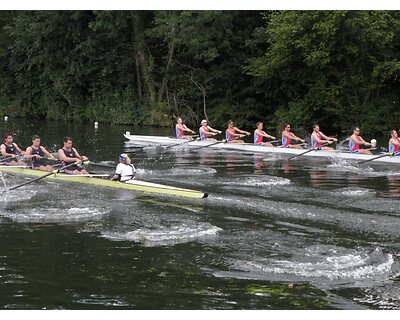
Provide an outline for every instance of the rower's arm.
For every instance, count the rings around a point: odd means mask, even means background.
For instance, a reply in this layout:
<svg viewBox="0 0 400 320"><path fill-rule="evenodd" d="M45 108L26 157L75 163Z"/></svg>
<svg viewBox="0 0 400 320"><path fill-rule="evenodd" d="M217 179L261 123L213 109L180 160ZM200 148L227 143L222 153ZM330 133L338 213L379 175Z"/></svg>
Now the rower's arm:
<svg viewBox="0 0 400 320"><path fill-rule="evenodd" d="M221 131L214 129L213 128L209 126L209 128L208 126L209 130L215 133L223 133Z"/></svg>
<svg viewBox="0 0 400 320"><path fill-rule="evenodd" d="M389 144L390 142L394 145L400 146L400 140L392 139L390 139Z"/></svg>
<svg viewBox="0 0 400 320"><path fill-rule="evenodd" d="M42 147L41 147L43 151L47 157L53 160L57 160L56 159L51 153L46 150L46 148Z"/></svg>
<svg viewBox="0 0 400 320"><path fill-rule="evenodd" d="M271 135L270 135L263 131L259 131L260 134L258 135L261 135L267 138L274 139L275 139L275 137Z"/></svg>
<svg viewBox="0 0 400 320"><path fill-rule="evenodd" d="M80 161L86 161L89 159L85 156L81 156L75 148L72 149L75 151L75 152L77 156L79 162Z"/></svg>
<svg viewBox="0 0 400 320"><path fill-rule="evenodd" d="M311 138L319 143L324 143L328 141L326 140L320 139L314 132L311 137ZM321 134L321 137L326 137L325 135Z"/></svg>
<svg viewBox="0 0 400 320"><path fill-rule="evenodd" d="M226 132L232 136L236 137L240 137L242 135L237 133L233 130L226 130Z"/></svg>
<svg viewBox="0 0 400 320"><path fill-rule="evenodd" d="M35 157L35 156L31 154L32 150L32 148L30 147L28 147L25 152L25 156L24 154L25 159L29 160Z"/></svg>
<svg viewBox="0 0 400 320"><path fill-rule="evenodd" d="M11 154L6 152L6 148L4 144L2 144L1 147L1 153L4 158L15 157L17 156L15 154Z"/></svg>
<svg viewBox="0 0 400 320"><path fill-rule="evenodd" d="M246 131L239 129L237 127L233 128L238 132L245 135L250 135L250 133Z"/></svg>
<svg viewBox="0 0 400 320"><path fill-rule="evenodd" d="M62 149L59 149L58 154L60 160L65 162L69 162L73 161L78 162L76 161L81 161L81 159L79 158L72 158L66 157Z"/></svg>
<svg viewBox="0 0 400 320"><path fill-rule="evenodd" d="M14 145L19 154L22 154L22 156L25 152L20 149L16 143L14 143Z"/></svg>
<svg viewBox="0 0 400 320"><path fill-rule="evenodd" d="M371 144L370 143L365 141L365 140L360 137L360 144L362 144L366 146L371 146Z"/></svg>
<svg viewBox="0 0 400 320"><path fill-rule="evenodd" d="M304 140L297 136L293 133L291 133L291 138L295 140L296 141L304 142Z"/></svg>
<svg viewBox="0 0 400 320"><path fill-rule="evenodd" d="M6 149L4 145L5 144L2 144L0 150L3 157L8 157L9 155L10 154L6 153Z"/></svg>
<svg viewBox="0 0 400 320"><path fill-rule="evenodd" d="M189 128L185 125L183 125L183 129L188 132L192 133L196 133L194 131Z"/></svg>

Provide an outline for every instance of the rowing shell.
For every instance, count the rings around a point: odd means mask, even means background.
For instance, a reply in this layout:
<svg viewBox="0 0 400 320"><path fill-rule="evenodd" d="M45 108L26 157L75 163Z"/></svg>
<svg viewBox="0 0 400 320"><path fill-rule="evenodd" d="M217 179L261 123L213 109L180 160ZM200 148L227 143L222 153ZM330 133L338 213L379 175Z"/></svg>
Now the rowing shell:
<svg viewBox="0 0 400 320"><path fill-rule="evenodd" d="M193 198L205 198L209 195L203 192L194 190L181 188L159 184L137 180L130 180L123 183L119 182L100 178L93 176L85 176L71 175L60 173L45 178L60 181L67 181L85 184L95 185L105 187L128 190L162 194ZM0 165L0 171L37 177L45 174L45 172L24 167L9 167Z"/></svg>
<svg viewBox="0 0 400 320"><path fill-rule="evenodd" d="M239 152L260 153L283 155L297 155L304 152L304 149L299 149L275 147L258 146L258 145L243 143L245 144L237 143L221 143L215 144L215 141L209 141L205 140L199 141L191 141L189 144L188 140L178 139L167 137L153 136L131 135L128 132L123 135L130 142L126 142L135 145L161 145L165 146L172 145L192 147L204 147L209 146L209 148L221 150L234 150ZM357 160L368 160L376 157L378 155L370 155L358 154L334 151L325 151L319 150L310 152L304 155L304 157L312 157L334 159ZM400 156L393 157L384 157L374 160L373 162L387 163L400 165Z"/></svg>

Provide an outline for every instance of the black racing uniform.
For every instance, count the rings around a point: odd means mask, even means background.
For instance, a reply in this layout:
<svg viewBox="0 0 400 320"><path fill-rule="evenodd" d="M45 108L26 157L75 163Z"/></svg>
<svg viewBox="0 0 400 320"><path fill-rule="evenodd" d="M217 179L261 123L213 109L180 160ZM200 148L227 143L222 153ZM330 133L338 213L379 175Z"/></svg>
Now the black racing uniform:
<svg viewBox="0 0 400 320"><path fill-rule="evenodd" d="M42 159L36 158L37 157L32 158L31 163L33 168L34 167L39 167L43 165L46 165L44 157L45 157L45 154L40 145L38 149L31 147L32 151L31 154L34 155L38 155L42 157Z"/></svg>
<svg viewBox="0 0 400 320"><path fill-rule="evenodd" d="M11 145L13 146L9 146L5 144L3 144L5 147L6 153L10 154L17 155L17 149L14 143ZM15 161L15 158L13 157L7 157L5 161L6 162L10 162Z"/></svg>
<svg viewBox="0 0 400 320"><path fill-rule="evenodd" d="M62 150L67 158L76 158L77 156L74 150L68 151L63 148ZM66 171L71 172L76 170L80 171L84 169L85 168L81 165L72 165L66 169ZM71 160L73 161L62 161L62 166L66 166L71 164L75 162L75 160Z"/></svg>

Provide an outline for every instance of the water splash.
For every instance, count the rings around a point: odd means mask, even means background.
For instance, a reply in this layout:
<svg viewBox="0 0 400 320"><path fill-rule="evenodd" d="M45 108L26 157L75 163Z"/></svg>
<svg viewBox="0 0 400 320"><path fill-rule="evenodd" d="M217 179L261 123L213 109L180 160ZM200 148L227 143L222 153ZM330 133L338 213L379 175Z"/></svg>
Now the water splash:
<svg viewBox="0 0 400 320"><path fill-rule="evenodd" d="M218 232L222 231L220 227L213 226L207 223L202 223L202 224L187 226L189 225L184 224L168 227L164 227L162 226L156 229L140 228L134 231L122 232L119 231L115 232L107 231L102 233L102 236L110 240L119 241L131 241L143 243L146 246L162 246L171 245L188 242L198 239L203 239L216 236Z"/></svg>

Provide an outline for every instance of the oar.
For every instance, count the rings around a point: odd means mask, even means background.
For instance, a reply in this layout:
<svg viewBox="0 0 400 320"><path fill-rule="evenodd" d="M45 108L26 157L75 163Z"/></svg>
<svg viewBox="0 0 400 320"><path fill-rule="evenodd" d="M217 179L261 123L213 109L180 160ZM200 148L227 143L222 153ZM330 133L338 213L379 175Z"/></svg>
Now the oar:
<svg viewBox="0 0 400 320"><path fill-rule="evenodd" d="M61 171L78 164L82 163L82 161L78 161L65 166L59 169L56 169L44 175L29 181L23 183L12 187L7 190L6 190L2 192L14 190L21 187L26 185L43 179L51 175L59 173Z"/></svg>
<svg viewBox="0 0 400 320"><path fill-rule="evenodd" d="M17 161L18 158L22 157L22 155L17 155L14 157L10 157L2 158L4 159L0 160L0 164L2 164L8 162L10 158L11 158L15 159L10 161Z"/></svg>
<svg viewBox="0 0 400 320"><path fill-rule="evenodd" d="M318 150L321 147L316 147L314 148L313 148L299 154L289 157L287 160L290 160L297 157L301 156L310 152ZM329 143L327 142L320 145L323 146Z"/></svg>
<svg viewBox="0 0 400 320"><path fill-rule="evenodd" d="M96 162L89 161L88 163L91 165L101 167L110 168L115 169L116 167L116 165L113 166L99 163L94 163Z"/></svg>
<svg viewBox="0 0 400 320"><path fill-rule="evenodd" d="M395 153L394 152L388 153L375 157L371 159L369 159L359 162L359 164L361 164L372 161L378 159L389 156L396 156L400 154L400 151Z"/></svg>
<svg viewBox="0 0 400 320"><path fill-rule="evenodd" d="M208 147L218 144L222 143L226 143L226 141L224 138L222 141L218 141L214 143L208 145L202 146L198 148L193 149L193 150L197 150Z"/></svg>
<svg viewBox="0 0 400 320"><path fill-rule="evenodd" d="M186 141L175 144L168 146L167 146L163 149L167 149L177 146L190 143L190 142L199 141L200 139L201 138L196 138L198 139L190 140Z"/></svg>

